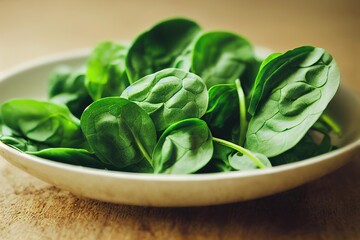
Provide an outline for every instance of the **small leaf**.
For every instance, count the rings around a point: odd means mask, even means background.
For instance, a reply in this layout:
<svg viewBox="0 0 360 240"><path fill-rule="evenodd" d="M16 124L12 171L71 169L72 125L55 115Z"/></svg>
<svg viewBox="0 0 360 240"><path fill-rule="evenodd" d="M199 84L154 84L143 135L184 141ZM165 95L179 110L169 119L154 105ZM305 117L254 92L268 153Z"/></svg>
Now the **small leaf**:
<svg viewBox="0 0 360 240"><path fill-rule="evenodd" d="M254 58L253 50L251 45L245 38L229 32L209 32L200 36L196 41L193 52L192 67L192 71L203 79L207 86L209 88L217 84L225 84L229 83L231 84L245 72L249 64L251 64Z"/></svg>
<svg viewBox="0 0 360 240"><path fill-rule="evenodd" d="M72 72L69 68L63 66L55 70L51 75L49 81L49 95L50 101L59 104L66 105L74 116L80 118L82 113L86 107L92 103L92 99L89 95L87 90L85 86L85 67Z"/></svg>
<svg viewBox="0 0 360 240"><path fill-rule="evenodd" d="M229 162L231 166L232 167L237 170L245 170L258 169L257 163L256 165L253 160L251 160L248 156L238 153L233 155L229 158ZM264 155L259 153L253 153L262 164L266 167L272 167L271 163L268 158Z"/></svg>
<svg viewBox="0 0 360 240"><path fill-rule="evenodd" d="M213 143L211 134L205 122L198 119L187 119L176 123L167 128L160 138L154 150L153 155L154 173L183 174L194 173L206 165L210 160L213 154Z"/></svg>
<svg viewBox="0 0 360 240"><path fill-rule="evenodd" d="M87 64L86 81L85 85L91 97L95 100L105 97L115 96L119 96L122 92L129 84L126 72L125 63L125 59L127 52L127 47L117 43L111 42L103 42L96 46L88 60Z"/></svg>
<svg viewBox="0 0 360 240"><path fill-rule="evenodd" d="M80 126L79 119L75 118L66 107L58 105L54 103L34 100L16 99L4 103L1 108L1 115L2 113L4 123L12 130L24 137L31 140L51 146L62 147L78 147L84 143L84 138Z"/></svg>

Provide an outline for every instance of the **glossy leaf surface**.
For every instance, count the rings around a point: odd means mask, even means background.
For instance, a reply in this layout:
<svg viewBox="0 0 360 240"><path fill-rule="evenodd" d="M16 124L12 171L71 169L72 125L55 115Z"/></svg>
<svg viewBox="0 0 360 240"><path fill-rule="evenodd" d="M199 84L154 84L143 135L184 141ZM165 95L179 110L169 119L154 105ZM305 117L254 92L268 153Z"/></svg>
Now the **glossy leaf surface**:
<svg viewBox="0 0 360 240"><path fill-rule="evenodd" d="M131 100L144 109L151 117L158 131L166 129L167 127L176 122L188 118L200 118L205 114L208 104L208 93L205 85L201 78L194 74L178 69L172 68L168 68L147 76L137 81L131 85L122 93L121 97Z"/></svg>
<svg viewBox="0 0 360 240"><path fill-rule="evenodd" d="M129 167L143 161L151 161L150 156L156 144L156 134L155 127L151 119L146 112L134 103L122 98L116 97L111 97L98 100L89 106L84 112L81 118L81 126L87 140L92 150L99 159L106 164L114 165L118 168L124 168Z"/></svg>
<svg viewBox="0 0 360 240"><path fill-rule="evenodd" d="M205 122L199 119L187 119L176 123L167 128L160 138L153 153L154 173L183 174L194 173L206 165L212 157L213 153L213 145L211 133L208 128Z"/></svg>

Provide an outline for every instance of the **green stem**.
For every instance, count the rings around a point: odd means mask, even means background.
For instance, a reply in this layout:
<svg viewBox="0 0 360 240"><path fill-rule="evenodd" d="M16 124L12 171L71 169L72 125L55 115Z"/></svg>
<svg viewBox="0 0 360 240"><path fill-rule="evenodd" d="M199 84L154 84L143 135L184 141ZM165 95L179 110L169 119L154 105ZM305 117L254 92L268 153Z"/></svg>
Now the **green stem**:
<svg viewBox="0 0 360 240"><path fill-rule="evenodd" d="M239 145L242 146L244 145L246 135L247 125L248 125L246 117L246 104L245 95L240 83L240 81L241 80L237 79L235 81L237 91L239 98L239 103L240 121L240 128Z"/></svg>
<svg viewBox="0 0 360 240"><path fill-rule="evenodd" d="M149 154L148 154L146 150L141 143L134 134L135 143L136 142L139 147L140 150L146 159L153 168L152 159Z"/></svg>
<svg viewBox="0 0 360 240"><path fill-rule="evenodd" d="M213 136L213 141L217 142L222 145L233 149L247 156L260 168L265 168L266 166L250 151L240 146L228 141L214 137Z"/></svg>
<svg viewBox="0 0 360 240"><path fill-rule="evenodd" d="M320 116L320 117L326 124L330 126L330 127L338 136L341 135L341 129L340 125L333 120L328 114L324 113Z"/></svg>

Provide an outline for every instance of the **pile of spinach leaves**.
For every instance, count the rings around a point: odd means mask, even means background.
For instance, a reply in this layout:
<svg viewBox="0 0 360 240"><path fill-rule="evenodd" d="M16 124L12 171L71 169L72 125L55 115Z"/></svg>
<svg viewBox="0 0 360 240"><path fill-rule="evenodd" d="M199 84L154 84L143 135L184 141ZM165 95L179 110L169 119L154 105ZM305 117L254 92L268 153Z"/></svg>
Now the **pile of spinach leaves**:
<svg viewBox="0 0 360 240"><path fill-rule="evenodd" d="M331 142L330 132L340 133L340 128L324 111L339 87L339 70L332 56L323 49L310 46L299 47L284 53L274 53L263 59L258 59L250 42L243 37L231 32L215 31L205 32L197 23L188 19L177 18L163 21L141 34L129 45L113 42L101 42L92 52L84 68L74 69L63 67L55 70L49 77L48 101L21 99L10 100L1 105L0 118L0 141L26 153L60 162L96 168L131 172L181 174L235 171L264 168L298 161L331 151L334 147Z"/></svg>

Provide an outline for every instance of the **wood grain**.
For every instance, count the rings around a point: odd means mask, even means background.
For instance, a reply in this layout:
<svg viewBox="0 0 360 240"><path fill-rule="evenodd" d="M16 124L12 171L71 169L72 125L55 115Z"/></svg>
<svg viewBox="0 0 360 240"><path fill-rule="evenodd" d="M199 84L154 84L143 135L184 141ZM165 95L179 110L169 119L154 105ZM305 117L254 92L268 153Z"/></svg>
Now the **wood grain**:
<svg viewBox="0 0 360 240"><path fill-rule="evenodd" d="M190 208L159 208L119 205L78 198L70 193L44 183L32 177L3 161L0 162L0 182L2 186L0 193L0 239L291 239L358 239L360 235L360 229L357 225L360 221L360 205L358 204L360 196L360 163L359 158L337 171L323 178L293 190L265 198L247 202L218 206Z"/></svg>
<svg viewBox="0 0 360 240"><path fill-rule="evenodd" d="M192 208L158 208L117 205L79 198L70 193L47 184L19 170L0 158L0 239L251 239L327 239L360 239L360 156L349 164L337 171L316 181L284 193L252 201L219 206ZM97 42L107 39L120 40L131 39L138 33L160 19L175 16L187 16L195 19L207 29L226 29L240 33L256 44L265 46L281 51L307 44L323 47L333 54L341 69L343 83L350 86L356 92L360 94L359 58L360 54L360 10L359 1L346 0L260 1L256 0L249 2L233 0L221 1L210 0L188 1L146 1L142 0L122 1L108 0L100 1L90 0L86 1L0 0L0 72L34 58L79 48L93 47Z"/></svg>

